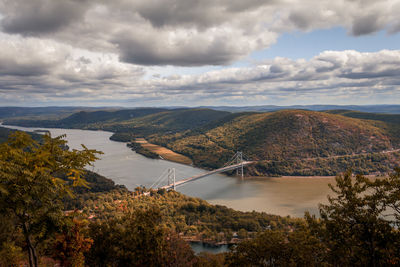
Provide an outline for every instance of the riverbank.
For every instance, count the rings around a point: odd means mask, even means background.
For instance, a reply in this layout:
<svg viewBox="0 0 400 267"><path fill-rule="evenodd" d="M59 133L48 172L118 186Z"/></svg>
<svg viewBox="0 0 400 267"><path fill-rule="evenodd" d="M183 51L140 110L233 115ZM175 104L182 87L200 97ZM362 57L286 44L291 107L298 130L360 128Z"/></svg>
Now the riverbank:
<svg viewBox="0 0 400 267"><path fill-rule="evenodd" d="M188 165L192 165L193 163L191 159L187 157L164 147L150 143L146 140L143 138L136 138L132 143L138 145L149 152L149 153L139 153L145 155L143 156L147 156L146 154L152 155L154 154L158 155L161 159L163 159L174 162Z"/></svg>

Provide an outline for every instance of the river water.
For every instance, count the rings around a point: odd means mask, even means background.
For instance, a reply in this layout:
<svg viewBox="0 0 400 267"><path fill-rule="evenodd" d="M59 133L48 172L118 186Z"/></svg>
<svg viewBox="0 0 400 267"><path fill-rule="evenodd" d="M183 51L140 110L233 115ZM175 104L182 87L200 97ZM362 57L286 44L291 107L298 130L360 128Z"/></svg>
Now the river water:
<svg viewBox="0 0 400 267"><path fill-rule="evenodd" d="M334 178L317 178L313 177L291 178L273 178L243 179L236 177L231 177L221 174L216 174L185 184L176 190L190 196L202 198L213 204L224 205L237 210L246 211L260 211L283 216L303 217L305 210L318 215L318 204L327 202L327 195L331 192L327 184L334 183ZM12 128L29 131L40 129L49 130L54 137L65 133L70 148L81 149L81 144L85 144L89 149L96 149L104 152L100 160L96 161L92 170L132 190L136 187L142 185L149 187L167 168L175 168L177 180L205 172L201 169L168 161L155 159L149 159L132 151L123 143L109 140L112 132L69 129L31 128L11 126L4 126Z"/></svg>

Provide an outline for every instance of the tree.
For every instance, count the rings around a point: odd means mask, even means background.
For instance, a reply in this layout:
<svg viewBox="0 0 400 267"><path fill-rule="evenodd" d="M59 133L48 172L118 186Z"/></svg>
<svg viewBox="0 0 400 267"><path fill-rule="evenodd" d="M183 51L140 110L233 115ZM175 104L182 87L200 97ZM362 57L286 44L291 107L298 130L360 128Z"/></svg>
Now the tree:
<svg viewBox="0 0 400 267"><path fill-rule="evenodd" d="M233 248L232 252L228 254L227 258L227 262L229 266L273 266L282 264L287 258L285 251L286 246L285 241L285 234L281 231L276 231L268 230L258 235L256 238L242 241L237 246Z"/></svg>
<svg viewBox="0 0 400 267"><path fill-rule="evenodd" d="M102 221L98 223L94 223L90 225L90 236L94 242L86 258L90 266L191 266L195 259L194 254L190 246L175 233L173 233L162 227L162 218L159 208L154 205L147 209L139 209L120 218L116 218Z"/></svg>
<svg viewBox="0 0 400 267"><path fill-rule="evenodd" d="M393 189L391 183L383 183L379 181L372 181L362 175L353 176L350 170L344 174L336 177L336 186L330 186L335 194L333 197L328 197L329 204L320 206L321 221L319 232L321 237L327 246L329 251L329 261L336 265L357 266L376 266L394 264L399 264L398 255L399 230L393 229L391 222L385 219L385 213L387 209L386 200L385 196L390 196L381 192L381 185L388 189Z"/></svg>
<svg viewBox="0 0 400 267"><path fill-rule="evenodd" d="M393 173L389 174L388 176L377 179L371 183L371 187L375 188L375 194L379 196L382 200L383 204L387 208L386 218L389 218L393 224L400 228L400 168L396 168Z"/></svg>
<svg viewBox="0 0 400 267"><path fill-rule="evenodd" d="M215 254L207 252L201 252L197 255L196 256L196 261L193 266L198 267L214 267L225 266L225 261L226 253L221 253Z"/></svg>
<svg viewBox="0 0 400 267"><path fill-rule="evenodd" d="M230 266L324 266L324 247L320 240L309 231L308 225L304 225L292 232L280 230L267 230L258 234L255 238L242 241L227 255L227 264Z"/></svg>
<svg viewBox="0 0 400 267"><path fill-rule="evenodd" d="M0 216L7 216L23 234L28 252L30 266L38 266L38 260L37 247L51 234L58 229L64 219L62 198L68 195L72 195L71 186L87 186L86 182L82 177L85 171L85 167L97 159L96 154L102 153L97 151L88 149L84 145L82 150L68 150L63 135L52 139L50 135L44 135L40 142L34 141L28 133L16 132L10 136L7 142L0 145ZM59 178L66 177L66 179Z"/></svg>
<svg viewBox="0 0 400 267"><path fill-rule="evenodd" d="M54 251L54 258L61 260L61 266L66 266L83 267L85 262L84 253L89 250L93 242L93 240L85 236L84 229L88 222L85 220L80 220L76 218L68 218L67 222L64 226L61 234L56 234L56 237Z"/></svg>
<svg viewBox="0 0 400 267"><path fill-rule="evenodd" d="M305 224L298 223L291 231L275 230L268 230L260 234L256 238L242 241L228 254L227 263L232 266L357 266L400 266L400 231L394 226L399 226L400 204L400 169L396 169L394 173L388 176L371 180L361 175L353 176L351 170L336 177L336 186L330 186L335 195L328 196L329 204L320 205L320 219L305 213Z"/></svg>

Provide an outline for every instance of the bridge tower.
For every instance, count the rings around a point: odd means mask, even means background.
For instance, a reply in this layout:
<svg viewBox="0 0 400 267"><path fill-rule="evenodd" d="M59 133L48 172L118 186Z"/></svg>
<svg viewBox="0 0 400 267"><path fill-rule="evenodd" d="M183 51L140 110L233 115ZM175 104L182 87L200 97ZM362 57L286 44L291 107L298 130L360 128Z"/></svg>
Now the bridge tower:
<svg viewBox="0 0 400 267"><path fill-rule="evenodd" d="M236 154L236 160L237 164L241 164L240 168L237 168L236 171L237 176L239 176L240 175L242 179L244 178L243 163L243 153L238 151Z"/></svg>
<svg viewBox="0 0 400 267"><path fill-rule="evenodd" d="M175 183L176 185L176 175L175 168L169 168L168 171L168 185L170 185L172 180L173 186L173 190L177 189L176 188Z"/></svg>

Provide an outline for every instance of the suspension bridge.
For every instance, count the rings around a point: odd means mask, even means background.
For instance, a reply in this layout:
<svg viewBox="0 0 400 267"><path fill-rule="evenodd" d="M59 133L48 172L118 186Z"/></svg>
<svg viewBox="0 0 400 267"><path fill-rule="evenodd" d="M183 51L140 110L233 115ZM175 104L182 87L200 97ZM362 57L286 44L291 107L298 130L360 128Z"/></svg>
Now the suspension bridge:
<svg viewBox="0 0 400 267"><path fill-rule="evenodd" d="M246 160L247 157L241 152L237 152L223 167L200 174L187 178L176 181L176 173L175 168L170 168L163 172L157 180L153 184L150 189L176 189L176 187L180 186L187 183L203 178L213 174L234 170L236 169L237 176L244 177L244 167L254 163L254 161ZM167 181L167 185L161 185L166 181Z"/></svg>

